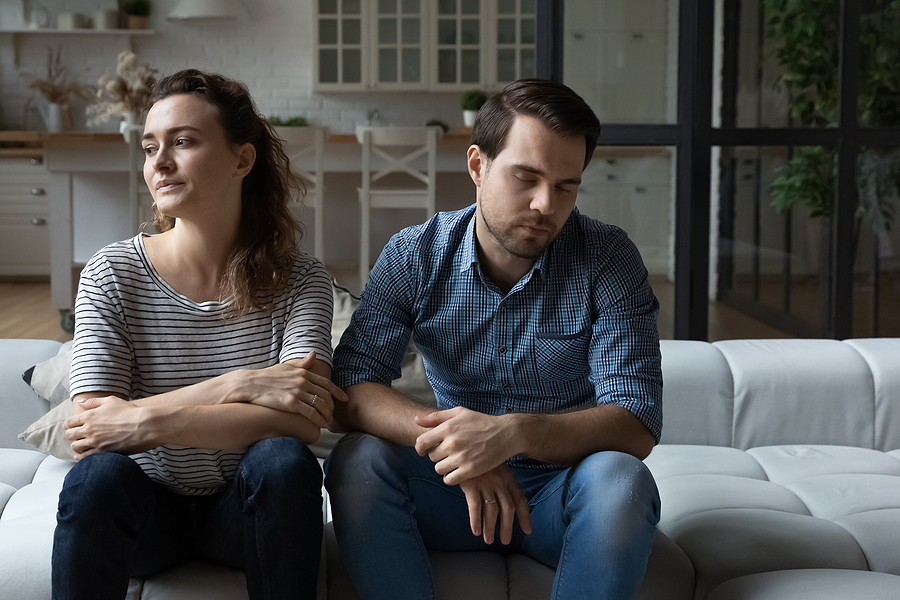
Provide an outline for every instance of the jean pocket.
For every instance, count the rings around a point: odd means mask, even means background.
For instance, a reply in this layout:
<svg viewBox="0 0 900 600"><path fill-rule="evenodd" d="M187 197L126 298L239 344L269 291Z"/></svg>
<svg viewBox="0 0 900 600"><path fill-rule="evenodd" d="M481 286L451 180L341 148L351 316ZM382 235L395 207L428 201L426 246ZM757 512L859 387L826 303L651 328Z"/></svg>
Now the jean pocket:
<svg viewBox="0 0 900 600"><path fill-rule="evenodd" d="M543 379L553 381L565 381L587 376L590 372L588 357L589 346L591 337L591 329L588 327L578 333L570 334L536 333L534 339L534 356L537 366L537 371Z"/></svg>

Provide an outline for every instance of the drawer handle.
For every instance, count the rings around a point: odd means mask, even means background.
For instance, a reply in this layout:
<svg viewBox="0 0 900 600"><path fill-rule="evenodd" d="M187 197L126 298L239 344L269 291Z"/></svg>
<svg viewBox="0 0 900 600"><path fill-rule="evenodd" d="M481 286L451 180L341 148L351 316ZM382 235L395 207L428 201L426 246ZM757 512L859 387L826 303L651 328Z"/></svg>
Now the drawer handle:
<svg viewBox="0 0 900 600"><path fill-rule="evenodd" d="M31 190L31 194L35 196L41 196L46 194L46 190L42 188L32 188Z"/></svg>
<svg viewBox="0 0 900 600"><path fill-rule="evenodd" d="M635 187L635 192L638 193L645 193L646 191L646 187L642 186L639 186Z"/></svg>
<svg viewBox="0 0 900 600"><path fill-rule="evenodd" d="M38 226L44 226L47 224L47 220L44 218L33 218L32 221L31 221L33 225Z"/></svg>
<svg viewBox="0 0 900 600"><path fill-rule="evenodd" d="M30 160L30 164L35 166L44 164L42 158L31 158Z"/></svg>
<svg viewBox="0 0 900 600"><path fill-rule="evenodd" d="M612 174L608 174L607 173L606 178L609 181L613 181L616 179L616 175Z"/></svg>

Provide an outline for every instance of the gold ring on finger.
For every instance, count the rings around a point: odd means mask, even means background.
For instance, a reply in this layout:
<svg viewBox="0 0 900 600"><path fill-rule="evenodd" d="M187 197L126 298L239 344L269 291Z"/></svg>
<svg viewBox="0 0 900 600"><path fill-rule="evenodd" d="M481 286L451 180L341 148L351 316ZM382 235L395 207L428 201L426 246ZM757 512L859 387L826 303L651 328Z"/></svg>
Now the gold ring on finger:
<svg viewBox="0 0 900 600"><path fill-rule="evenodd" d="M319 398L318 395L314 395L314 397L312 401L310 402L310 406L313 407L318 399Z"/></svg>

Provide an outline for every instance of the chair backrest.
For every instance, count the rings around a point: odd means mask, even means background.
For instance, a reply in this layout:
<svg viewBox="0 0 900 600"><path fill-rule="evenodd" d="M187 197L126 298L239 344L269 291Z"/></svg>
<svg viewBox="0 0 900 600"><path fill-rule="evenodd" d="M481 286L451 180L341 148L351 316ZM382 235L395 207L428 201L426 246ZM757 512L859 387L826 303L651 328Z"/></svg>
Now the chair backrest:
<svg viewBox="0 0 900 600"><path fill-rule="evenodd" d="M306 182L319 187L319 179L324 168L324 147L326 138L328 134L328 129L320 126L304 126L302 127L276 127L276 133L284 142L285 151L291 161L291 170Z"/></svg>
<svg viewBox="0 0 900 600"><path fill-rule="evenodd" d="M303 126L301 127L276 127L276 133L284 142L284 149L289 158L292 172L304 180L307 187L306 204L314 207L314 253L319 259L324 260L324 221L323 217L324 205L324 150L329 131L326 127L316 126Z"/></svg>
<svg viewBox="0 0 900 600"><path fill-rule="evenodd" d="M443 129L436 126L408 127L382 127L360 126L356 129L357 140L362 146L362 172L364 189L373 183L392 173L405 173L423 183L429 188L433 188L435 183L437 143L443 136ZM424 171L411 164L422 156L426 156L426 166ZM372 172L373 156L383 160L383 167L376 172ZM411 149L398 155L396 148ZM387 151L381 148L392 149Z"/></svg>

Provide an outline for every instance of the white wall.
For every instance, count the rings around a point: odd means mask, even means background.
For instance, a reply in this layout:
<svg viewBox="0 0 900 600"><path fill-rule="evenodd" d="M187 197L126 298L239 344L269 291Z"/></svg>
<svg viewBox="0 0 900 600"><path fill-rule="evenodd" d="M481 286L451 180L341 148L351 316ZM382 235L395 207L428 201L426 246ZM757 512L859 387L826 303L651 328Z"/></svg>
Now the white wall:
<svg viewBox="0 0 900 600"><path fill-rule="evenodd" d="M263 114L284 116L303 115L312 123L328 126L336 133L351 133L356 125L365 122L367 110L378 108L381 124L422 124L435 117L454 128L463 125L458 92L387 93L383 92L313 94L312 89L313 67L313 0L241 0L251 14L251 20L233 23L167 21L166 17L176 0L154 0L149 26L157 35L132 37L132 45L141 62L149 63L164 75L189 67L218 72L246 82ZM117 54L128 47L124 36L18 35L19 65L15 65L12 34L0 32L0 127L7 129L37 129L42 127L38 113L22 114L25 101L37 93L28 89L25 74L46 75L45 65L48 47L63 46L63 61L73 79L94 84L103 72L114 73ZM116 7L115 0L0 0L5 5L0 14L0 29L19 28L23 24L14 22L16 14L27 14L32 3L48 7L53 25L59 12L77 12L90 16L97 9ZM76 111L77 123L83 125L83 115ZM97 130L114 130L111 124Z"/></svg>
<svg viewBox="0 0 900 600"><path fill-rule="evenodd" d="M365 123L368 109L377 109L381 117L377 124L418 125L436 117L454 128L462 125L459 93L385 92L313 94L313 0L241 0L251 14L251 20L231 23L168 21L165 17L176 0L154 0L149 27L156 32L155 36L132 36L132 48L140 59L167 75L188 67L220 73L246 82L262 113L287 117L302 114L310 123L328 126L333 133L352 133L356 125ZM18 34L18 66L16 62L12 34L0 32L0 128L33 130L45 128L36 107L24 112L26 101L37 93L29 89L26 74L46 75L47 47L63 46L63 60L72 78L93 85L103 73L114 74L117 54L128 47L125 36L108 35ZM345 266L358 263L359 217L356 188L359 184L359 174L328 173L325 182L325 261L330 265ZM8 21L28 12L33 1L50 9L53 25L59 12L77 12L90 16L97 9L116 8L115 0L0 0L4 7L0 14L0 29L19 28L22 24ZM440 173L438 210L453 210L474 202L474 187L464 171L459 173ZM424 211L376 211L373 215L373 252L377 252L393 232L424 220ZM82 108L73 106L73 120L77 129L87 129ZM117 121L91 129L95 131L116 131ZM303 248L312 251L311 214L307 237Z"/></svg>

